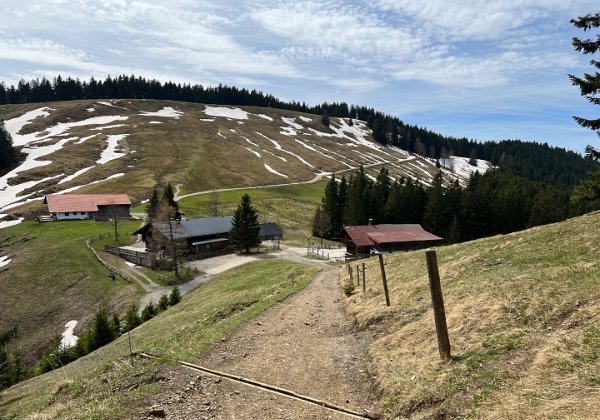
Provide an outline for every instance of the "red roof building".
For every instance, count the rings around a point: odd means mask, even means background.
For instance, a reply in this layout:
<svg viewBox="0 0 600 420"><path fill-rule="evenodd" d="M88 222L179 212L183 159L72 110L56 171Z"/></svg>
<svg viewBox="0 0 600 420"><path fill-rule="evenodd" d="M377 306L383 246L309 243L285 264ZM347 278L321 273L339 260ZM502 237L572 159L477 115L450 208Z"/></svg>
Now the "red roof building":
<svg viewBox="0 0 600 420"><path fill-rule="evenodd" d="M440 244L444 239L424 230L419 224L382 224L380 225L352 226L345 227L342 233L342 241L347 245L347 252L356 255L368 255L374 252L383 252L404 251L420 249Z"/></svg>
<svg viewBox="0 0 600 420"><path fill-rule="evenodd" d="M131 202L127 194L51 194L44 197L44 204L47 204L49 212L54 216L56 220L70 220L83 219L106 220L112 218L123 218L130 217L130 210Z"/></svg>

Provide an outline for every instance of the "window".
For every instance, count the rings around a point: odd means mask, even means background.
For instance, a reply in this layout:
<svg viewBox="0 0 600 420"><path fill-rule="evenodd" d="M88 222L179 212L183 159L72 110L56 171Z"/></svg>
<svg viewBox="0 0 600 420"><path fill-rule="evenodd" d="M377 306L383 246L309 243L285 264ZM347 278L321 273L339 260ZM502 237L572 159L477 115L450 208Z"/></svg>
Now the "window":
<svg viewBox="0 0 600 420"><path fill-rule="evenodd" d="M64 214L65 216L69 216L69 212L65 212Z"/></svg>
<svg viewBox="0 0 600 420"><path fill-rule="evenodd" d="M85 215L85 212L80 212L81 215Z"/></svg>

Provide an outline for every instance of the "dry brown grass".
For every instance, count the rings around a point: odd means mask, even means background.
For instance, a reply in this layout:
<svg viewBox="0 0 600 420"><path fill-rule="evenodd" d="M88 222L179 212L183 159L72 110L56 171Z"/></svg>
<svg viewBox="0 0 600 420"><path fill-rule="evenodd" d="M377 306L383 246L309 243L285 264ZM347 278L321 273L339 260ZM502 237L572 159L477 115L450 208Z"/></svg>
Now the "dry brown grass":
<svg viewBox="0 0 600 420"><path fill-rule="evenodd" d="M449 363L441 362L438 352L423 251L385 256L392 306L385 306L377 258L368 260L367 293L363 295L360 287L346 302L348 311L355 317L358 329L370 329L379 337L371 346L372 370L381 389L388 416L427 418L443 415L483 418L596 418L600 416L600 305L600 246L597 235L600 230L600 212L561 223L462 244L438 248L438 254L453 360Z"/></svg>

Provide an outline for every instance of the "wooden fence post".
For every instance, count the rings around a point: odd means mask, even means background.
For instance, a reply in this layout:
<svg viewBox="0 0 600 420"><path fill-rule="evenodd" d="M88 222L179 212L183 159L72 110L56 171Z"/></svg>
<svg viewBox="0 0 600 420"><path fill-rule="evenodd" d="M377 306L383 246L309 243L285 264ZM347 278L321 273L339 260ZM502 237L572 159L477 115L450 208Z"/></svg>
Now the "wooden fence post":
<svg viewBox="0 0 600 420"><path fill-rule="evenodd" d="M360 276L359 267L357 264L356 269L357 281L357 285L360 285Z"/></svg>
<svg viewBox="0 0 600 420"><path fill-rule="evenodd" d="M365 264L363 261L362 265L363 283L363 293L367 292L366 291L366 279L365 268Z"/></svg>
<svg viewBox="0 0 600 420"><path fill-rule="evenodd" d="M381 253L378 255L379 259L382 276L384 290L386 302L386 305L389 306L391 305L389 295L387 281L384 265L383 255Z"/></svg>
<svg viewBox="0 0 600 420"><path fill-rule="evenodd" d="M348 268L350 279L350 283L353 283L354 282L353 275L353 271L351 265L349 264Z"/></svg>
<svg viewBox="0 0 600 420"><path fill-rule="evenodd" d="M449 361L451 357L451 351L447 327L443 297L440 281L436 252L435 250L425 250L429 279L429 283L431 294L437 337L439 354L441 358L446 361Z"/></svg>

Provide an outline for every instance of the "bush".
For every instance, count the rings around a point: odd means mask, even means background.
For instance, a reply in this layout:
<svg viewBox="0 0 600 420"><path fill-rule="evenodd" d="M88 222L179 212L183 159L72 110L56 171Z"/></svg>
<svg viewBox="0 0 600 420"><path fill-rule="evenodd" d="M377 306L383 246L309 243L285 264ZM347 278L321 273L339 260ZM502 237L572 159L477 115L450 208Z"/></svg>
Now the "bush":
<svg viewBox="0 0 600 420"><path fill-rule="evenodd" d="M163 311L167 309L169 304L169 298L166 296L168 295L163 294L160 298L158 305L158 309L161 311Z"/></svg>
<svg viewBox="0 0 600 420"><path fill-rule="evenodd" d="M179 289L177 288L179 287L174 287L171 293L169 298L169 302L171 306L175 305L181 301L181 294Z"/></svg>
<svg viewBox="0 0 600 420"><path fill-rule="evenodd" d="M142 322L140 317L138 314L138 305L134 303L128 309L125 315L125 321L126 325L124 331L129 331L140 325Z"/></svg>
<svg viewBox="0 0 600 420"><path fill-rule="evenodd" d="M343 291L346 296L351 296L353 293L355 289L355 285L351 282L347 282L343 287Z"/></svg>
<svg viewBox="0 0 600 420"><path fill-rule="evenodd" d="M142 322L145 322L153 318L156 314L156 309L152 301L143 309L141 317Z"/></svg>

